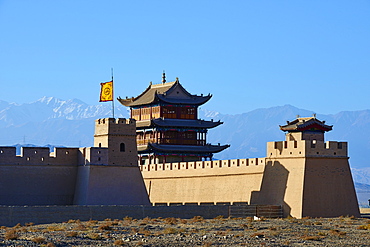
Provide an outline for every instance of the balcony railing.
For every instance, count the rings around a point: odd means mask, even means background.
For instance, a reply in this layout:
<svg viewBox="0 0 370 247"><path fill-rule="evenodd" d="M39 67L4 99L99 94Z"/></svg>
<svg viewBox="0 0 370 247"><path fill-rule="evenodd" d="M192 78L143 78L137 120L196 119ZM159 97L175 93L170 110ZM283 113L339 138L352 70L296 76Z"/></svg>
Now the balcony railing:
<svg viewBox="0 0 370 247"><path fill-rule="evenodd" d="M207 143L206 142L205 140L196 140L182 139L164 138L156 140L155 138L151 138L149 139L141 140L137 140L137 145L145 145L149 143L165 144L172 145L188 145L203 146Z"/></svg>

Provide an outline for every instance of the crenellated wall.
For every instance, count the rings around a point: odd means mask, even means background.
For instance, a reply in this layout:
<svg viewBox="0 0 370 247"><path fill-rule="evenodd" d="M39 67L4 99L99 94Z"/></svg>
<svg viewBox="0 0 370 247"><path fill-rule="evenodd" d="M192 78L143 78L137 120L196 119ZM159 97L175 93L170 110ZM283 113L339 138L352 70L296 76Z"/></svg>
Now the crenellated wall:
<svg viewBox="0 0 370 247"><path fill-rule="evenodd" d="M348 153L347 142L326 141L328 142L313 140L302 140L298 141L290 141L268 142L267 145L267 157L282 157L280 158L289 157L347 157Z"/></svg>
<svg viewBox="0 0 370 247"><path fill-rule="evenodd" d="M147 190L152 204L157 205L166 204L170 205L175 204L224 204L247 203L249 202L252 191L259 190L265 167L265 159L255 158L251 159L218 160L212 161L185 162L147 165L141 166L142 172Z"/></svg>
<svg viewBox="0 0 370 247"><path fill-rule="evenodd" d="M0 147L0 165L18 164L21 165L61 165L65 164L72 165L78 165L79 149L77 148L55 148L55 152L50 153L49 148L45 147L25 147L21 148L21 155L16 155L16 147Z"/></svg>
<svg viewBox="0 0 370 247"><path fill-rule="evenodd" d="M143 172L148 171L152 171L173 170L183 170L204 169L215 168L215 169L219 168L232 167L240 167L252 165L265 165L265 158L252 158L250 159L243 159L221 160L205 161L185 162L171 163L167 163L144 165L140 166Z"/></svg>

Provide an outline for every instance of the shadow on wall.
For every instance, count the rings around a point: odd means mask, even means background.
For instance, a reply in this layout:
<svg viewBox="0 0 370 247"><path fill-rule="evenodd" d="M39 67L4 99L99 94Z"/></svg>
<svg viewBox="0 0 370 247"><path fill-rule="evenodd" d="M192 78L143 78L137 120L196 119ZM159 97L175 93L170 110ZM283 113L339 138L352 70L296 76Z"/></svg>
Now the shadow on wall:
<svg viewBox="0 0 370 247"><path fill-rule="evenodd" d="M265 169L263 177L260 191L252 191L250 200L250 204L267 205L281 205L283 209L284 215L285 217L290 215L291 209L288 204L285 203L284 198L286 190L288 177L289 175L289 171L277 161L271 162L273 161L268 161L265 166Z"/></svg>

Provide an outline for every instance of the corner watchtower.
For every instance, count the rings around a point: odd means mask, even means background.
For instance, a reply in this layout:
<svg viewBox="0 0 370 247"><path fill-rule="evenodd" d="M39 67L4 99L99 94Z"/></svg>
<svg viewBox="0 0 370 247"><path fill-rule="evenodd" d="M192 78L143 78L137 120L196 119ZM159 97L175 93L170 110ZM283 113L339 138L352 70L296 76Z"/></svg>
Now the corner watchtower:
<svg viewBox="0 0 370 247"><path fill-rule="evenodd" d="M305 216L318 217L337 217L341 215L350 215L359 216L359 210L348 160L347 146L347 142L342 142L330 141L324 142L324 136L325 132L332 130L332 126L326 125L324 121L317 120L315 115L312 117L303 118L299 117L292 121L288 121L286 125L280 127L281 130L287 132L285 141L267 143L266 171L265 171L262 191L266 192L252 201L256 204L278 204L283 205L284 216L291 216L300 218Z"/></svg>
<svg viewBox="0 0 370 247"><path fill-rule="evenodd" d="M95 122L94 147L104 148L108 148L108 165L129 166L137 166L137 158L136 135L136 121L133 119L117 118L119 119L109 118L105 118L101 119L97 119Z"/></svg>
<svg viewBox="0 0 370 247"><path fill-rule="evenodd" d="M286 137L286 141L298 141L302 140L317 141L324 141L324 133L328 131L332 130L332 126L325 124L325 121L321 121L317 119L315 114L311 117L304 117L306 118L298 117L292 121L287 121L287 125L280 126L281 131L287 132Z"/></svg>

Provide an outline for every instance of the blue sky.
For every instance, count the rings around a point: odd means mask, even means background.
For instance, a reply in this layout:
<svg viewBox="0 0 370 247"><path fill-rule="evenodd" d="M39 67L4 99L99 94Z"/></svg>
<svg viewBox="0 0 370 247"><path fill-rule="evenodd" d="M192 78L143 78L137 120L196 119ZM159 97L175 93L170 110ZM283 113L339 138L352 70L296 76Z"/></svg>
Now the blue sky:
<svg viewBox="0 0 370 247"><path fill-rule="evenodd" d="M1 85L0 100L21 103L32 102L44 96L52 96L64 99L78 98L89 104L98 104L99 83L110 80L112 66L115 74L115 96L136 96L148 86L149 82L160 83L162 71L166 71L168 82L179 76L179 80L193 94L213 94L213 98L203 108L231 114L247 112L254 109L288 104L325 114L348 110L369 109L370 71L370 0L344 1L292 1L254 1L250 0L230 1L129 1L117 0L95 1L0 0L0 81Z"/></svg>

